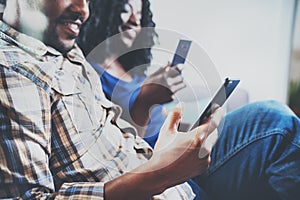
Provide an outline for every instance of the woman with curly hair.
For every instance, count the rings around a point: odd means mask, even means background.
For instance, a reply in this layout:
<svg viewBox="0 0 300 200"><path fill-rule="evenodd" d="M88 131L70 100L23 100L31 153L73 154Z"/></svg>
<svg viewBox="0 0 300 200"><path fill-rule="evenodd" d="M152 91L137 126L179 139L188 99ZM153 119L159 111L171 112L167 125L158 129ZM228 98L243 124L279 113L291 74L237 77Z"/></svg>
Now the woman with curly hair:
<svg viewBox="0 0 300 200"><path fill-rule="evenodd" d="M123 117L132 123L137 128L139 133L150 145L154 145L161 126L165 119L162 104L172 101L174 93L185 87L179 68L167 66L161 68L153 74L146 76L146 70L150 65L152 57L151 48L154 46L157 35L155 31L155 24L152 19L152 14L149 0L95 0L90 2L90 17L81 30L81 33L78 39L78 43L86 55L88 59L99 74L106 97L123 108Z"/></svg>
<svg viewBox="0 0 300 200"><path fill-rule="evenodd" d="M104 93L106 97L122 107L123 111L122 116L133 124L138 130L140 135L153 147L157 139L161 127L166 117L163 111L163 104L173 100L173 94L179 90L185 87L179 68L176 66L172 68L168 65L159 69L151 75L146 76L146 70L150 66L152 58L151 49L154 46L157 35L155 31L155 24L152 19L152 14L149 0L94 0L90 2L90 17L82 28L78 39L78 43L99 75ZM188 182L196 195L196 199L199 199L200 188L191 178ZM201 198L205 195L203 191Z"/></svg>

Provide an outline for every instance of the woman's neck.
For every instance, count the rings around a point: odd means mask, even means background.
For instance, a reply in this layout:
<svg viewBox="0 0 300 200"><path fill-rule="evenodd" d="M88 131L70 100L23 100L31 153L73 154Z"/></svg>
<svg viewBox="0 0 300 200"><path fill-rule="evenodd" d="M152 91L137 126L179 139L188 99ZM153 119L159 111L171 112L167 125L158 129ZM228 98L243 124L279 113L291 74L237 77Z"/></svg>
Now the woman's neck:
<svg viewBox="0 0 300 200"><path fill-rule="evenodd" d="M127 82L131 82L133 79L133 78L130 73L127 73L127 72L121 64L117 59L115 56L110 56L110 57L105 59L103 63L101 63L101 65L106 71L107 72L113 76L114 76L119 79Z"/></svg>

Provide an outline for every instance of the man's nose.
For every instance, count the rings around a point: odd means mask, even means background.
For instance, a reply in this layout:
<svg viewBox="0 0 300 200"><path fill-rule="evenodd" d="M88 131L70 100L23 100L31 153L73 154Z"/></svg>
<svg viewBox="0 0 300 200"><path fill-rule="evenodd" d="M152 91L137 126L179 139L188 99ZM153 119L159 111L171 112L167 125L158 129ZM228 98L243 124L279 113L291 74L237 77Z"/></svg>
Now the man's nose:
<svg viewBox="0 0 300 200"><path fill-rule="evenodd" d="M89 15L89 4L90 0L72 0L72 8L71 8L73 12L80 13L81 17L82 15L83 21L86 21Z"/></svg>

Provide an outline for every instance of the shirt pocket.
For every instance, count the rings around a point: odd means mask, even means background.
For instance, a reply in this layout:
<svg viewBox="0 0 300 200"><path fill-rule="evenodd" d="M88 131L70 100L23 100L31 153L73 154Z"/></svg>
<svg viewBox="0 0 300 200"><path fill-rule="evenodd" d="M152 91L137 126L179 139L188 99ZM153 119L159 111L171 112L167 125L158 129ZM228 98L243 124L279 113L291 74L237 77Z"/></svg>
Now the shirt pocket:
<svg viewBox="0 0 300 200"><path fill-rule="evenodd" d="M87 132L93 133L94 132L99 128L100 124L99 122L101 118L100 109L101 108L91 105L94 104L87 101L86 101L88 98L81 94L73 94L75 95L61 97L64 105L72 121L74 126L76 129L78 133Z"/></svg>
<svg viewBox="0 0 300 200"><path fill-rule="evenodd" d="M56 107L52 107L52 112L55 112L54 119L54 124L53 128L56 130L52 136L53 145L52 146L52 161L57 166L61 165L62 160L66 164L78 159L88 151L89 147L95 143L99 138L101 134L102 127L100 121L106 115L103 111L101 115L101 107L98 107L97 115L91 111L92 107L88 105L88 101L84 101L84 98L81 93L76 93L65 95L57 94L59 99L55 103ZM70 156L65 156L67 154Z"/></svg>
<svg viewBox="0 0 300 200"><path fill-rule="evenodd" d="M76 73L69 73L63 70L56 70L54 78L52 82L52 87L55 91L61 95L61 99L65 109L68 113L70 119L71 118L73 126L75 127L78 133L83 132L92 131L97 129L99 125L99 121L101 116L101 107L96 103L95 98L93 91L90 87L88 81L83 81L77 77Z"/></svg>

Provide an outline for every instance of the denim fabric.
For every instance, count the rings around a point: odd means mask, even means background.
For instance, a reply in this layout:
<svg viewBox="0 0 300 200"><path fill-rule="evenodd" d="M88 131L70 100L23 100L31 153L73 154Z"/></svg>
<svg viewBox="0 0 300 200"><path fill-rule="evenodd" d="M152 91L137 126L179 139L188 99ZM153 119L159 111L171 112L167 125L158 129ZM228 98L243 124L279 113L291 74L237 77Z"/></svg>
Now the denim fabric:
<svg viewBox="0 0 300 200"><path fill-rule="evenodd" d="M233 112L226 115L223 122L219 127L220 136L211 154L211 164L209 170L194 179L202 188L210 199L234 200L235 199L243 200L248 199L253 199L257 200L262 199L266 200L283 199L291 199L295 200L300 198L300 120L286 106L274 101L268 101L249 104Z"/></svg>

